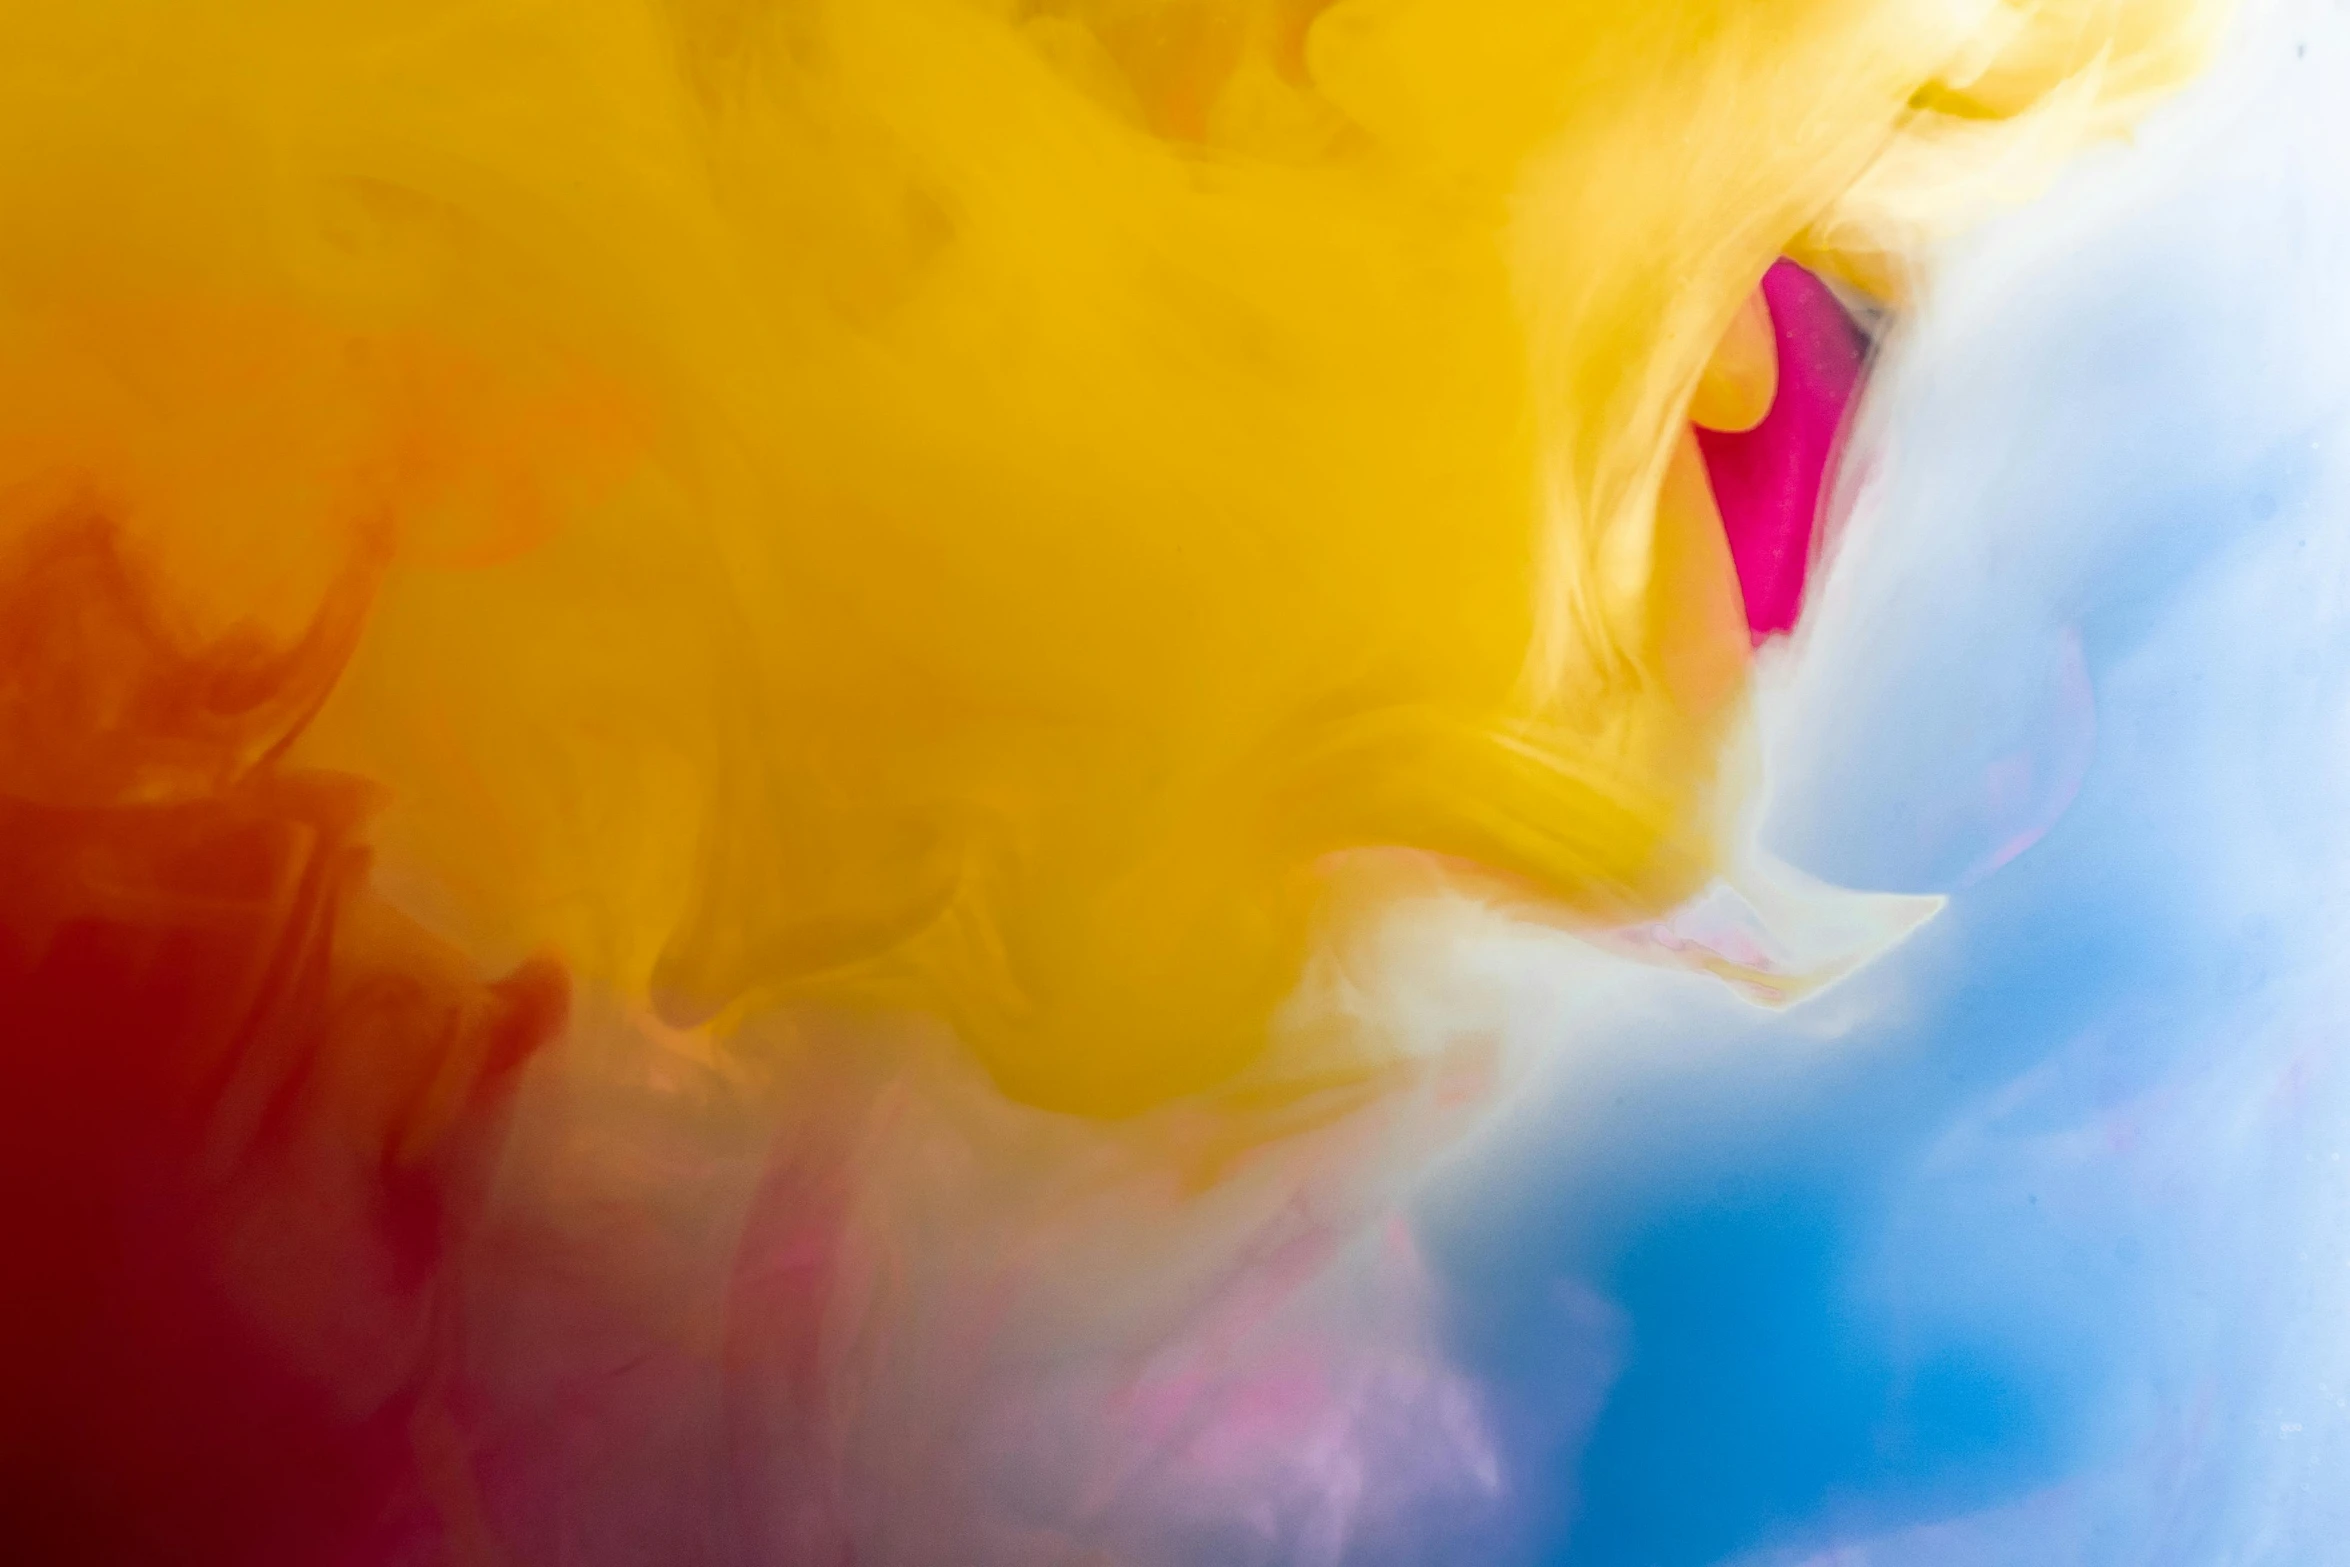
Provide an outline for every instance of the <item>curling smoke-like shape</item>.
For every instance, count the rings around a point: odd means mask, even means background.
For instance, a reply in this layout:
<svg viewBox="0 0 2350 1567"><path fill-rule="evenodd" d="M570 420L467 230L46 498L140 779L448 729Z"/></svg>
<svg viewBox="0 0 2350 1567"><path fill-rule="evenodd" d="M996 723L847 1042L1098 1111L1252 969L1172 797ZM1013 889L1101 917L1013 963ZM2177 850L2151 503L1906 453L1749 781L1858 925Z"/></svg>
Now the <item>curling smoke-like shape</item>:
<svg viewBox="0 0 2350 1567"><path fill-rule="evenodd" d="M1975 177L2107 125L2182 66L2195 39L2180 5L1686 5L1629 18L1613 6L907 4L406 6L321 15L243 6L19 8L8 37L12 541L88 517L154 582L180 645L286 658L209 725L76 788L170 792L273 751L387 783L386 870L430 885L434 919L484 956L542 949L694 1020L799 981L943 1008L1015 1093L1083 1109L1127 1108L1212 1082L1245 1061L1302 955L1312 862L1333 848L1398 843L1472 858L1606 921L1691 891L1712 854L1711 762L1738 680L1717 528L1652 519L1686 400L1712 344L1779 251L1872 279ZM112 654L74 654L89 680L144 680ZM22 748L75 768L74 746L27 727Z"/></svg>
<svg viewBox="0 0 2350 1567"><path fill-rule="evenodd" d="M24 1534L103 1559L391 1561L566 1549L562 1422L513 1419L533 1262L576 1275L546 1293L628 1316L637 1252L571 1227L551 1193L608 1183L618 1212L660 1190L626 1086L709 1097L677 1152L725 1245L711 1295L613 1326L616 1363L717 1378L727 1419L656 1538L721 1560L1246 1559L1344 1560L1390 1449L1441 1449L1435 1490L1491 1494L1499 1473L1432 1347L1280 1325L1298 1301L1408 1299L1418 1263L1374 1224L1399 1175L1488 1097L1501 1069L1475 1029L1383 1030L1358 968L1399 885L1522 899L1587 932L1655 920L1738 861L1736 735L1751 640L1786 617L1723 531L1690 419L1731 435L1765 415L1788 317L1751 299L1777 257L1891 301L1921 245L2128 120L2193 64L2210 20L2196 3L1609 3L566 3L9 5L0 42L0 1009L18 1100L12 1404ZM530 1108L499 1200L487 1190L518 1071L562 1033L567 982L581 1014L547 1083L584 1083L577 1120ZM613 1382L578 1360L545 1373L573 1402ZM1292 1507L1249 1478L1301 1450Z"/></svg>

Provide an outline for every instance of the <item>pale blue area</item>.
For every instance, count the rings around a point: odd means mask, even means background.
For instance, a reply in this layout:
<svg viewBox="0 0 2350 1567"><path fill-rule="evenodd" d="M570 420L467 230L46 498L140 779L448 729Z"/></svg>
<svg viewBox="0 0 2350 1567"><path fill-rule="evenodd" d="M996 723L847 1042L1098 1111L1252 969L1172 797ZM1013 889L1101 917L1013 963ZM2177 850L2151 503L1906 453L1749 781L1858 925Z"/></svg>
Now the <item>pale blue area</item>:
<svg viewBox="0 0 2350 1567"><path fill-rule="evenodd" d="M1697 1031L1721 1048L1702 1073L1626 1073L1550 1147L1538 1101L1511 1128L1508 1157L1430 1201L1427 1229L1453 1304L1454 1348L1490 1388L1516 1477L1526 1558L1582 1567L2267 1564L2340 1567L2350 1554L2350 1211L2339 1154L2350 1145L2350 450L2350 116L2350 20L2325 3L2276 9L2229 75L2133 153L2099 158L2050 202L1954 257L1935 311L1890 358L1873 407L1895 450L1788 695L1771 840L1790 860L1844 885L1955 893L1946 915L1858 983L1850 1033L1822 1053L1804 1022L1689 998L1636 1015L1627 1050ZM2064 792L2069 656L2094 690L2094 749L2070 806L2033 848L1986 873L2002 834ZM1616 1380L1589 1430L1547 1418L1550 1396L1605 1361ZM1607 1328L1562 1300L1612 1302Z"/></svg>

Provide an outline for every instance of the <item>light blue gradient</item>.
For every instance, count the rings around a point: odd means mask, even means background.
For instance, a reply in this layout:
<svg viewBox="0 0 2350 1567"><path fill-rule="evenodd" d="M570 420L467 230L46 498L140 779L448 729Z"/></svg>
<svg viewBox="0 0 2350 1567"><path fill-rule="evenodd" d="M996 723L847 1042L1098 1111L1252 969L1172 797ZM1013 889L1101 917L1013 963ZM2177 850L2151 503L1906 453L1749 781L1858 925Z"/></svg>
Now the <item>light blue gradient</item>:
<svg viewBox="0 0 2350 1567"><path fill-rule="evenodd" d="M1663 975L1610 1002L1609 1025L1642 1068L1556 1072L1477 1161L1427 1202L1423 1223L1446 1278L1454 1349L1488 1387L1520 1498L1523 1557L1578 1567L2134 1567L2350 1563L2350 668L2350 10L2320 2L2257 9L2218 75L2138 139L2089 159L2056 193L1953 253L1882 363L1859 446L1867 469L1842 552L1767 706L1774 849L1845 885L1953 894L1939 921L1833 997L1777 1018Z"/></svg>

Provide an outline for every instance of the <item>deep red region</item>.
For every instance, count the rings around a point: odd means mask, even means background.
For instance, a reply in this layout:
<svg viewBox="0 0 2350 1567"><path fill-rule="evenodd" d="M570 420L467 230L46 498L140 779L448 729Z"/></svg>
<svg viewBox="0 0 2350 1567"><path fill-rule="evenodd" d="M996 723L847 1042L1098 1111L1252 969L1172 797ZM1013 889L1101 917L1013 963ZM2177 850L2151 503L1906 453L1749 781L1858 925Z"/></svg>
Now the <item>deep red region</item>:
<svg viewBox="0 0 2350 1567"><path fill-rule="evenodd" d="M553 964L531 963L496 985L370 894L362 828L380 793L361 779L285 772L264 759L332 675L306 656L340 656L310 636L278 661L277 685L219 704L210 674L264 668L248 647L183 650L145 629L159 622L100 521L79 517L0 561L0 603L14 619L0 646L0 730L43 743L11 754L0 774L0 1534L11 1562L279 1567L436 1559L448 1509L429 1457L429 1414L451 1359L453 1269L479 1207L519 1065L562 1025L567 983Z"/></svg>

